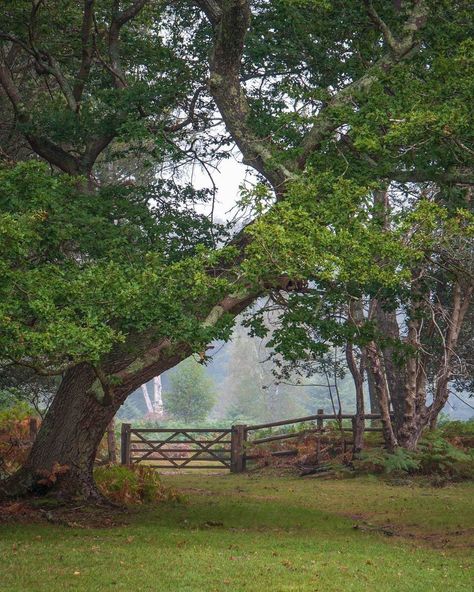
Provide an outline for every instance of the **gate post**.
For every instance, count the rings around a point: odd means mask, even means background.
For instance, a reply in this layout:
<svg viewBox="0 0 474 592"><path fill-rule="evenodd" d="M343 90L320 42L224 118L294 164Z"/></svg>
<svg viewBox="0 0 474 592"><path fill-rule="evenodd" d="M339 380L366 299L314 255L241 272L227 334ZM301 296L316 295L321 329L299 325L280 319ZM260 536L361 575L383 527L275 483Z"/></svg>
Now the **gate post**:
<svg viewBox="0 0 474 592"><path fill-rule="evenodd" d="M131 428L131 424L126 423L122 423L121 430L121 465L131 465L130 459L131 445L131 434L130 432Z"/></svg>
<svg viewBox="0 0 474 592"><path fill-rule="evenodd" d="M109 424L107 428L107 437L108 459L109 464L116 464L117 462L116 450L115 429L115 421L116 420L112 419Z"/></svg>
<svg viewBox="0 0 474 592"><path fill-rule="evenodd" d="M245 445L247 437L247 426L242 424L232 426L231 437L231 472L236 473L244 472L246 463L245 454Z"/></svg>

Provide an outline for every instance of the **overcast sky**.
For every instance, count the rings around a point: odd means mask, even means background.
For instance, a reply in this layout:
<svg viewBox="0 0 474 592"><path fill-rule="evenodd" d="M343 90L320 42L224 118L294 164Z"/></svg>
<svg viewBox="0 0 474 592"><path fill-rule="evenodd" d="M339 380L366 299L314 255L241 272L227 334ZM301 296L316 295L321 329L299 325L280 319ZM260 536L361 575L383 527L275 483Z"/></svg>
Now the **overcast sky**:
<svg viewBox="0 0 474 592"><path fill-rule="evenodd" d="M214 212L215 220L228 220L234 217L235 212L230 211L235 205L239 198L240 192L239 188L244 181L249 178L248 170L241 162L241 157L240 153L236 152L235 156L222 161L218 168L218 171L212 170L213 179L218 189ZM195 166L190 173L190 180L195 188L213 187L208 175L201 167ZM211 205L198 208L200 212L210 213Z"/></svg>

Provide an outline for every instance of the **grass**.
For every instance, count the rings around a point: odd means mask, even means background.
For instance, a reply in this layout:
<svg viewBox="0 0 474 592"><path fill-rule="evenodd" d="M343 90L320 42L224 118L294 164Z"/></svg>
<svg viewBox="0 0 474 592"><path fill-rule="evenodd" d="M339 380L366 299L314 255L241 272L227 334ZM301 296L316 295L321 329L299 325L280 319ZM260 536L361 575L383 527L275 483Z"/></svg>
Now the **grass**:
<svg viewBox="0 0 474 592"><path fill-rule="evenodd" d="M0 588L2 592L110 591L161 592L319 591L330 592L373 590L380 592L472 591L472 532L474 524L473 484L462 484L442 489L399 486L395 487L371 478L326 481L267 475L207 475L202 473L163 476L165 483L184 490L189 501L183 504L164 504L153 508L143 507L128 518L129 524L115 528L83 529L41 524L0 526ZM384 536L381 527L395 535Z"/></svg>

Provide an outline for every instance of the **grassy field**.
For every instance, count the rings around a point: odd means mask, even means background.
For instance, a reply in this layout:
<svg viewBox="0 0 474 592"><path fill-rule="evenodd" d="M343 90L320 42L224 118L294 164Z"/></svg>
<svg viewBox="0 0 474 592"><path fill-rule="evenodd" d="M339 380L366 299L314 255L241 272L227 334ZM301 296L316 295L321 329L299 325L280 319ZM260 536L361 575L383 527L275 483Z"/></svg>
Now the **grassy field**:
<svg viewBox="0 0 474 592"><path fill-rule="evenodd" d="M473 496L474 485L464 484L438 489L389 485L371 478L334 481L292 477L245 475L207 475L198 473L163 476L165 483L185 491L188 502L142 508L126 517L127 525L110 528L79 528L46 524L0 525L0 591L5 592L107 591L124 590L136 592L315 591L331 592L372 590L381 591L471 591L474 514Z"/></svg>

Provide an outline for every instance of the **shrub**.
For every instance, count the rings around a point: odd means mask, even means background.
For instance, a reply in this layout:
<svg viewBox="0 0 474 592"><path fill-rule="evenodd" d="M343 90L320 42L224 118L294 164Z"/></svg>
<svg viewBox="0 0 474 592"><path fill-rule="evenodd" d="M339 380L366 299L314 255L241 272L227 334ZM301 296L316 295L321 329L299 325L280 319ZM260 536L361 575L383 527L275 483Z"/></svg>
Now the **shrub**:
<svg viewBox="0 0 474 592"><path fill-rule="evenodd" d="M381 449L376 449L361 453L358 457L353 460L353 464L356 471L363 473L374 473L379 474L383 473L387 474L394 473L410 473L415 472L419 469L420 464L415 454L401 448L399 448L392 455Z"/></svg>
<svg viewBox="0 0 474 592"><path fill-rule="evenodd" d="M31 408L24 403L19 403L0 412L0 478L5 478L19 468L25 461L32 444L29 429L29 420L31 416Z"/></svg>
<svg viewBox="0 0 474 592"><path fill-rule="evenodd" d="M174 490L163 485L158 474L155 469L145 466L134 466L130 467L119 465L97 467L94 472L95 480L99 491L105 496L115 502L122 503L149 503L167 501L181 501L180 495Z"/></svg>
<svg viewBox="0 0 474 592"><path fill-rule="evenodd" d="M421 473L427 475L438 475L446 477L452 480L474 479L474 452L472 449L468 452L454 446L441 436L440 432L432 432L425 435L421 441L417 453L417 457L419 461Z"/></svg>
<svg viewBox="0 0 474 592"><path fill-rule="evenodd" d="M0 430L5 431L3 430L9 429L10 426L16 422L21 421L27 419L32 416L33 412L31 406L24 402L18 402L16 404L0 410Z"/></svg>
<svg viewBox="0 0 474 592"><path fill-rule="evenodd" d="M439 433L452 444L457 447L466 448L466 449L474 447L474 420L467 421L449 421L440 426Z"/></svg>
<svg viewBox="0 0 474 592"><path fill-rule="evenodd" d="M363 473L389 474L394 473L425 475L452 481L467 479L474 479L474 453L473 449L467 452L454 446L441 436L440 432L428 432L420 442L417 451L413 452L399 448L392 455L381 449L375 449L363 452L352 462L356 471Z"/></svg>

